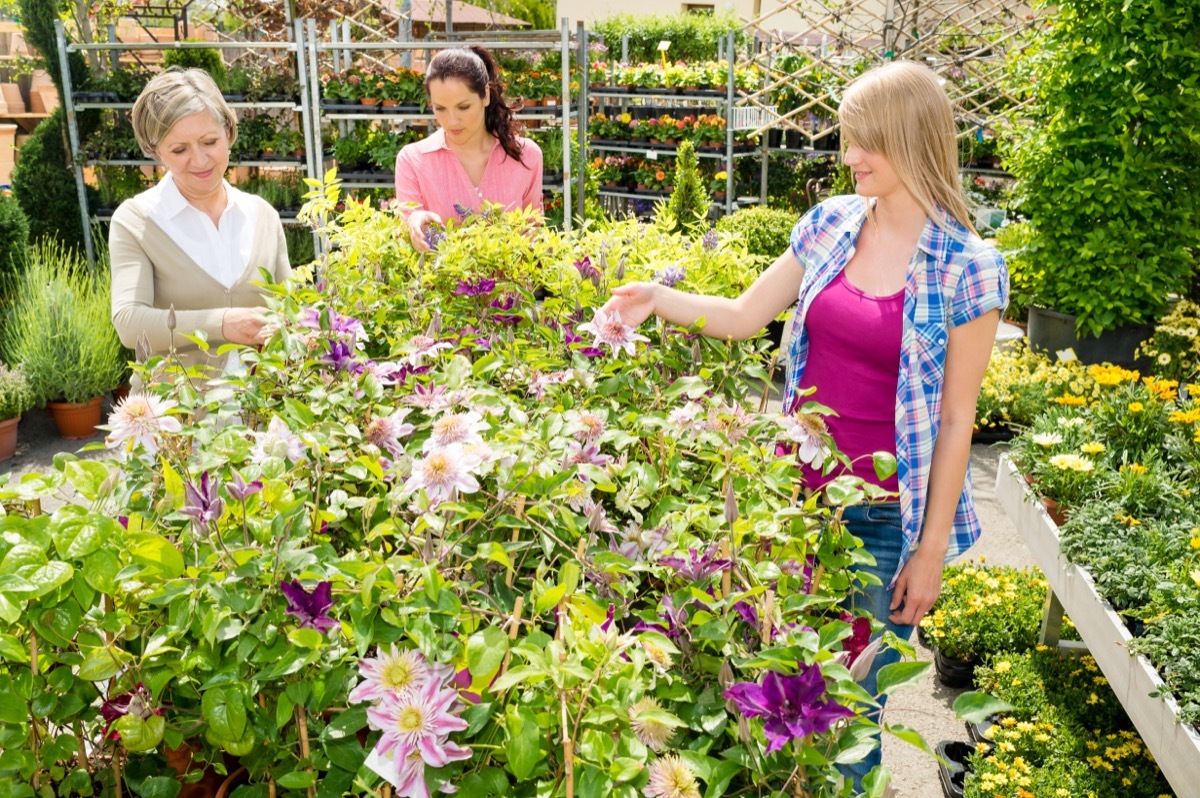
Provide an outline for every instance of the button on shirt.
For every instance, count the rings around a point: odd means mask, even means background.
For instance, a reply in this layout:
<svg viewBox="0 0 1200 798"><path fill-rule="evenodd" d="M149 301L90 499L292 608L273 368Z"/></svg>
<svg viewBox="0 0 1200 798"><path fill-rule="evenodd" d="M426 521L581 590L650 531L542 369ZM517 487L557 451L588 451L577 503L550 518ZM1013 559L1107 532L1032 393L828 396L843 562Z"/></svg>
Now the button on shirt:
<svg viewBox="0 0 1200 798"><path fill-rule="evenodd" d="M938 207L933 218L928 218L908 268L905 288L900 362L896 400L896 448L903 535L899 571L915 550L922 528L932 455L940 425L946 351L950 329L973 320L988 311L1006 307L1009 294L1008 272L1001 255ZM791 250L805 270L800 290L788 356L784 409L794 413L798 404L797 388L809 354L804 320L814 298L843 270L851 258L867 214L866 199L855 195L830 198L807 212L791 233ZM969 466L955 515L946 559L962 553L977 540L982 531L974 506Z"/></svg>
<svg viewBox="0 0 1200 798"><path fill-rule="evenodd" d="M496 140L490 153L483 176L478 186L473 184L458 158L446 143L444 130L439 129L425 139L405 146L397 156L395 173L397 202L402 203L415 203L423 209L437 214L444 220L457 217L456 204L479 212L484 201L501 204L507 211L533 207L540 211L543 207L542 186L543 156L537 144L527 138L518 138L522 156L521 162L511 158Z"/></svg>
<svg viewBox="0 0 1200 798"><path fill-rule="evenodd" d="M258 210L245 194L227 183L223 183L227 196L227 205L220 218L220 225L216 226L207 214L189 203L179 190L169 171L156 185L136 198L147 215L204 271L225 287L226 295L244 274L253 246Z"/></svg>

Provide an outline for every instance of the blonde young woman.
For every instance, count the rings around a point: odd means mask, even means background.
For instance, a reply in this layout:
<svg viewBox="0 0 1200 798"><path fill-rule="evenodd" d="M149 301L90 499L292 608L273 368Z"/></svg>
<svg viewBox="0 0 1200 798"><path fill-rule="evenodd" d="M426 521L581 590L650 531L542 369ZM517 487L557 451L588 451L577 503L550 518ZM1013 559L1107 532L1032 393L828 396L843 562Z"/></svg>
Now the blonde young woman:
<svg viewBox="0 0 1200 798"><path fill-rule="evenodd" d="M203 331L213 351L226 342L251 345L264 343L271 333L264 314L260 267L266 268L279 283L291 275L282 223L276 210L259 197L239 191L224 179L231 147L237 135L237 121L211 77L202 70L171 68L150 80L135 103L132 113L133 130L144 155L161 163L168 171L156 186L122 203L113 216L109 239L112 279L112 320L124 344L133 349L143 335L154 354L163 354L174 344L184 365L221 365L180 334ZM167 327L170 307L175 311L175 335Z"/></svg>
<svg viewBox="0 0 1200 798"><path fill-rule="evenodd" d="M837 411L827 422L836 444L854 461L853 474L895 492L897 500L867 503L846 510L846 523L877 561L871 570L883 583L866 591L866 607L897 636L906 640L940 593L944 562L968 549L981 533L974 507L968 465L976 402L1008 292L1008 273L1000 255L975 235L959 183L954 112L934 72L913 62L896 62L867 72L848 87L839 113L846 165L853 171L857 194L832 198L811 209L793 229L790 248L737 299L689 294L648 282L616 287L606 309L619 311L625 323L637 326L652 314L684 327L706 318L705 335L725 339L747 339L796 302L783 410L794 414L812 387L812 397ZM898 473L887 481L876 478L870 454L887 450L897 457ZM900 658L890 651L878 657L863 686L874 694L878 668ZM880 749L848 770L857 783L880 759ZM840 472L822 477L819 468L802 465L806 486L819 487Z"/></svg>

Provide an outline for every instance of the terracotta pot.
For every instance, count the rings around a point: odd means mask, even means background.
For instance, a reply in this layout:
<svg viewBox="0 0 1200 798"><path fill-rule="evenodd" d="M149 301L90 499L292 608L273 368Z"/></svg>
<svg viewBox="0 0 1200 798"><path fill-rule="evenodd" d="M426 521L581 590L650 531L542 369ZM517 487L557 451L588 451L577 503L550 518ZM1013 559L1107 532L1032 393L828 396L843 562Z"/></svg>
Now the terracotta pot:
<svg viewBox="0 0 1200 798"><path fill-rule="evenodd" d="M114 388L111 392L114 405L119 403L128 397L131 391L131 385L127 383Z"/></svg>
<svg viewBox="0 0 1200 798"><path fill-rule="evenodd" d="M55 421L60 437L69 440L77 440L89 438L96 434L96 427L101 422L103 397L97 397L86 403L48 402L47 406Z"/></svg>
<svg viewBox="0 0 1200 798"><path fill-rule="evenodd" d="M1057 500L1047 497L1042 497L1041 502L1052 520L1056 526L1061 527L1065 525L1067 518L1065 513L1061 508Z"/></svg>
<svg viewBox="0 0 1200 798"><path fill-rule="evenodd" d="M11 419L0 420L0 462L10 459L14 456L17 442L17 434L20 417Z"/></svg>
<svg viewBox="0 0 1200 798"><path fill-rule="evenodd" d="M216 793L215 798L228 798L228 795L237 787L249 782L248 770L243 766L232 772L224 781Z"/></svg>
<svg viewBox="0 0 1200 798"><path fill-rule="evenodd" d="M167 764L175 773L177 779L181 781L190 773L203 770L204 774L199 781L183 784L176 798L216 798L227 779L210 767L204 767L192 761L197 748L185 742L180 748L164 748L163 753Z"/></svg>
<svg viewBox="0 0 1200 798"><path fill-rule="evenodd" d="M360 104L367 107L375 106L379 104L379 100L376 98L360 98Z"/></svg>
<svg viewBox="0 0 1200 798"><path fill-rule="evenodd" d="M381 102L383 107L394 107L398 105L398 100L386 99Z"/></svg>

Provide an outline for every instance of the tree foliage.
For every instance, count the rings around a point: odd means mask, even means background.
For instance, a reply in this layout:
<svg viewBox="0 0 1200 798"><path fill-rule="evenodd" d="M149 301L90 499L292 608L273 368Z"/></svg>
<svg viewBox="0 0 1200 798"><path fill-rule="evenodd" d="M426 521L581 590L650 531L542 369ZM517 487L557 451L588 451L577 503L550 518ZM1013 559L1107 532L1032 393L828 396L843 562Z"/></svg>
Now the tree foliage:
<svg viewBox="0 0 1200 798"><path fill-rule="evenodd" d="M1200 70L1200 0L1130 3L1123 0L1063 0L1037 43L1011 64L1011 79L1032 97L1028 124L1021 126L1007 154L1006 165L1017 177L1018 210L1029 218L1032 238L1025 252L1036 302L1076 316L1079 334L1095 334L1124 325L1150 322L1165 310L1168 293L1185 290L1200 247L1200 193L1194 167L1200 160Z"/></svg>

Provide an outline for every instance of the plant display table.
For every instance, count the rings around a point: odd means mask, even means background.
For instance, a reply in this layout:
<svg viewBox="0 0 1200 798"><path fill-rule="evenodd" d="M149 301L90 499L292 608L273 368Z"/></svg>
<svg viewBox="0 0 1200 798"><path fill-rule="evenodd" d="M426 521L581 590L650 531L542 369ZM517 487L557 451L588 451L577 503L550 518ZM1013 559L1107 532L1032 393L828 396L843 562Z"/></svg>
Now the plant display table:
<svg viewBox="0 0 1200 798"><path fill-rule="evenodd" d="M1178 706L1169 698L1154 698L1149 694L1163 687L1163 680L1144 657L1131 655L1126 648L1132 636L1112 607L1101 598L1089 571L1064 560L1060 552L1058 529L1041 503L1011 461L1006 457L1001 459L996 486L997 498L1015 524L1051 587L1043 633L1046 643L1057 644L1056 616L1065 610L1169 782L1179 795L1193 795L1200 780L1200 736L1190 726L1177 722Z"/></svg>

